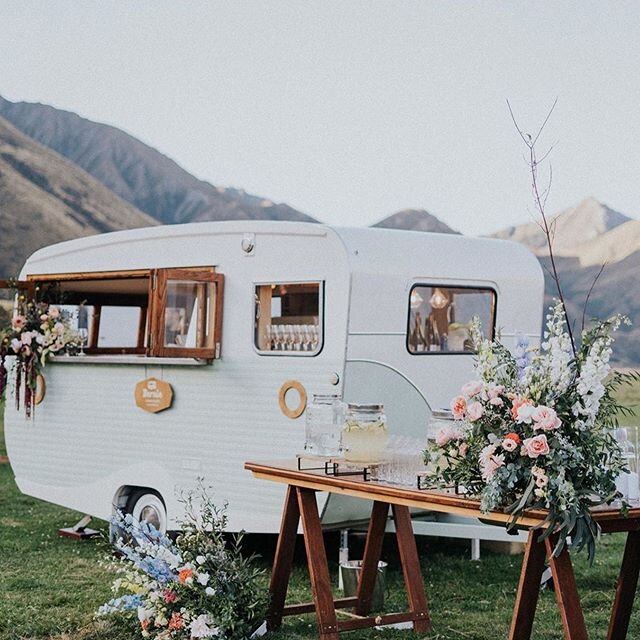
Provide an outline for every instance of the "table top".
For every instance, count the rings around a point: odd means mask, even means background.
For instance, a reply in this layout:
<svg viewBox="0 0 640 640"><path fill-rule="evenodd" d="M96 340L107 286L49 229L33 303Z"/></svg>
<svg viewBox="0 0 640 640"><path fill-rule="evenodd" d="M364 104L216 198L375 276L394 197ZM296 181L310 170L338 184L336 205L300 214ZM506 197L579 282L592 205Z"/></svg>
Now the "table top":
<svg viewBox="0 0 640 640"><path fill-rule="evenodd" d="M479 499L457 494L452 490L422 489L398 486L371 480L365 480L362 475L343 476L326 473L322 461L317 465L323 467L319 469L299 470L297 460L278 460L261 462L245 462L245 468L257 478L314 490L340 494L365 499L402 505L414 508L475 518L494 523L505 523L511 519L510 515L501 511L481 513ZM640 506L631 508L626 515L620 512L620 506L603 506L592 509L593 518L601 525L603 531L624 531L640 529ZM531 510L517 522L520 527L529 527L541 524L547 515L545 510ZM310 460L305 460L305 464L309 465Z"/></svg>

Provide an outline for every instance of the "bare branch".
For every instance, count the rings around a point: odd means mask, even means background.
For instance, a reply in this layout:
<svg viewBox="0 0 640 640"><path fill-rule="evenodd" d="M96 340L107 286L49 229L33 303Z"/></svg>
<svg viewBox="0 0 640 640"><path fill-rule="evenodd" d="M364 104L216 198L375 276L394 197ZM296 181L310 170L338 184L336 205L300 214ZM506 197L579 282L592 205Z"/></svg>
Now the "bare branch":
<svg viewBox="0 0 640 640"><path fill-rule="evenodd" d="M558 97L556 97L553 104L548 113L532 143L532 146L535 146L539 138L546 126L558 102Z"/></svg>
<svg viewBox="0 0 640 640"><path fill-rule="evenodd" d="M607 262L604 262L601 266L591 285L586 297L584 304L582 316L581 330L584 331L585 327L585 319L587 307L589 300L597 282L604 270L607 265Z"/></svg>
<svg viewBox="0 0 640 640"><path fill-rule="evenodd" d="M573 326L568 315L566 304L562 289L553 248L553 243L556 227L556 219L549 221L546 211L546 204L551 190L553 174L551 166L549 164L549 179L545 188L541 188L538 170L540 163L547 159L553 146L543 155L542 160L538 158L536 146L558 102L558 98L556 98L534 137L529 134L524 133L517 121L509 100L506 101L512 121L516 130L528 149L528 163L531 179L531 186L535 207L541 219L540 226L545 235L551 267L550 273L556 287L563 310L567 328L574 356L576 355L576 347L573 330Z"/></svg>

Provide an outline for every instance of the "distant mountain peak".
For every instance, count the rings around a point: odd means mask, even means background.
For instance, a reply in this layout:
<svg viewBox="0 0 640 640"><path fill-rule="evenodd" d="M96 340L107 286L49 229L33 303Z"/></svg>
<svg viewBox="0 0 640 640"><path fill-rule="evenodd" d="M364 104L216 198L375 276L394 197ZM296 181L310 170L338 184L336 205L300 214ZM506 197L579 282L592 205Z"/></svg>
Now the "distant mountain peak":
<svg viewBox="0 0 640 640"><path fill-rule="evenodd" d="M404 209L385 218L372 226L382 228L412 230L426 232L456 234L460 234L447 225L432 214L423 209Z"/></svg>
<svg viewBox="0 0 640 640"><path fill-rule="evenodd" d="M609 207L592 196L581 201L578 205L566 209L551 217L550 221L553 233L553 244L554 254L566 256L577 256L579 246L592 241L629 221L629 217ZM539 223L536 221L516 226L512 226L495 233L493 237L521 242L538 255L544 255L548 253L546 237Z"/></svg>

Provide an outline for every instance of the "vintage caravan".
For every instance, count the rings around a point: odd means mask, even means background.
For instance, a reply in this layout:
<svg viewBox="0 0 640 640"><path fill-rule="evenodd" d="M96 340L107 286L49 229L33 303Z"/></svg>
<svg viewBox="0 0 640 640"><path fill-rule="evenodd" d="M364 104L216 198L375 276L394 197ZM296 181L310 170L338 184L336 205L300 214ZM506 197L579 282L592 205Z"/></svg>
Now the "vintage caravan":
<svg viewBox="0 0 640 640"><path fill-rule="evenodd" d="M467 325L478 314L488 335L499 331L508 344L518 332L539 341L543 299L543 275L536 259L519 244L489 239L367 228L333 228L319 224L276 222L215 222L151 228L106 234L62 243L37 251L25 264L19 279L58 293L67 310L77 308L80 327L87 327L87 343L82 355L54 357L45 369L46 392L30 421L8 401L5 411L6 441L17 484L24 493L108 520L115 505L171 528L183 512L177 493L194 485L198 476L213 486L218 500L229 502L230 529L276 533L281 511L282 489L269 483L256 483L243 468L243 461L293 457L303 449L306 401L314 394L340 394L345 401L384 403L391 433L425 437L432 410L445 407L473 372ZM361 504L345 498L320 496L324 523L337 525L363 517Z"/></svg>

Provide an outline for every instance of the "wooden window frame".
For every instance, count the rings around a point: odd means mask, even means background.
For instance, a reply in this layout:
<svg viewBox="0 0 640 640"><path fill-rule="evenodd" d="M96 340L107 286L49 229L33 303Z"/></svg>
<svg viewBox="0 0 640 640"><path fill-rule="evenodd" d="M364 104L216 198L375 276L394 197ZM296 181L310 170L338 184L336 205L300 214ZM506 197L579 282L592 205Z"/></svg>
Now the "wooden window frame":
<svg viewBox="0 0 640 640"><path fill-rule="evenodd" d="M25 281L15 281L0 280L0 288L16 287L20 290L26 290L29 297L35 297L37 283L138 279L147 278L148 282L147 294L143 304L129 305L140 308L136 347L97 347L102 304L118 307L117 301L123 299L118 294L98 293L93 297L98 304L91 303L95 311L91 332L85 352L90 355L143 355L149 357L172 358L189 358L211 360L221 357L221 348L224 282L224 274L217 273L213 267L191 267L189 268L165 268L121 271L103 271L29 275ZM212 343L211 347L168 347L164 345L165 311L167 283L173 280L199 282L214 285Z"/></svg>
<svg viewBox="0 0 640 640"><path fill-rule="evenodd" d="M222 304L224 285L224 276L211 268L170 268L154 270L151 280L152 293L150 294L151 306L151 315L149 340L150 350L150 355L161 357L191 357L205 359L215 359L220 357L221 351L222 313L223 309ZM208 347L180 347L168 346L164 345L165 327L165 315L167 291L167 285L169 281L180 281L197 282L214 285L213 332L212 346ZM207 310L200 309L201 313Z"/></svg>
<svg viewBox="0 0 640 640"><path fill-rule="evenodd" d="M253 307L254 334L252 340L254 352L260 356L273 357L316 357L324 350L325 334L325 280L307 280L297 281L293 280L279 281L274 280L265 282L253 282L252 289L254 302ZM318 287L318 320L319 340L318 347L313 351L290 351L264 350L260 348L259 340L263 333L264 320L267 316L263 316L263 310L271 307L271 293L266 287L281 286L301 286ZM256 299L256 288L266 288L259 293ZM259 308L260 318L256 316ZM258 320L258 326L254 323ZM258 339L256 341L256 330Z"/></svg>

